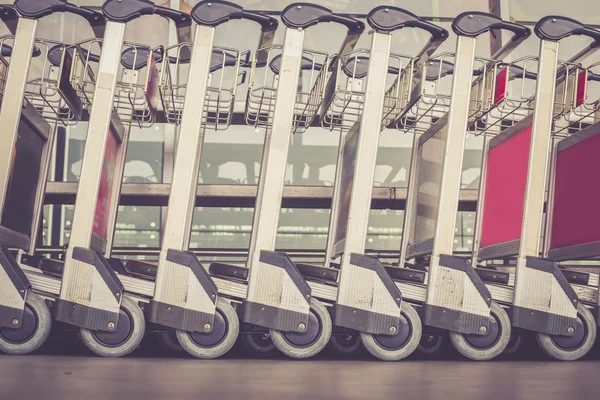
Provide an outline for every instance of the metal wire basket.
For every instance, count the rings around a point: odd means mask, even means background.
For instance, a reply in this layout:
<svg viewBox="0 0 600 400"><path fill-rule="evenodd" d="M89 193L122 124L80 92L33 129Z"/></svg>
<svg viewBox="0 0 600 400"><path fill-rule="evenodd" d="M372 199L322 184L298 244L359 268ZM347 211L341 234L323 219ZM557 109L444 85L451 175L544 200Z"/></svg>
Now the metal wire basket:
<svg viewBox="0 0 600 400"><path fill-rule="evenodd" d="M235 49L220 47L213 47L208 85L205 97L205 103L203 119L203 126L216 130L226 129L231 123L234 107L237 87L245 81L246 71L240 72L240 67L248 64L250 51L240 52ZM191 49L192 43L182 43L166 49L165 58L169 62L163 62L163 67L161 72L160 87L161 100L167 121L174 124L180 124L187 88L187 82L189 71L189 56Z"/></svg>
<svg viewBox="0 0 600 400"><path fill-rule="evenodd" d="M67 51L68 46L56 41L44 40L36 40L30 66L28 79L25 89L25 99L31 103L42 115L46 120L58 122L64 125L71 125L77 123L82 118L83 106L70 84L69 80L72 59ZM4 93L14 40L14 36L9 36L0 37L0 96Z"/></svg>
<svg viewBox="0 0 600 400"><path fill-rule="evenodd" d="M121 64L119 68L114 101L114 108L124 124L136 123L139 127L149 127L154 123L160 101L159 88L159 67L165 50L161 47L153 50L147 45L125 42L122 49L121 58ZM74 45L73 66L71 74L71 83L88 111L93 102L98 70L98 57L94 54L100 54L102 41L98 39L90 39Z"/></svg>
<svg viewBox="0 0 600 400"><path fill-rule="evenodd" d="M253 60L250 74L248 94L246 101L246 122L250 125L257 127L261 126L268 127L272 125L280 71L282 46L271 46L267 48L262 48L257 51ZM293 122L293 133L302 133L311 125L319 110L323 101L323 95L327 79L329 58L328 54L323 52L304 50L301 63L301 72L295 104L295 110Z"/></svg>

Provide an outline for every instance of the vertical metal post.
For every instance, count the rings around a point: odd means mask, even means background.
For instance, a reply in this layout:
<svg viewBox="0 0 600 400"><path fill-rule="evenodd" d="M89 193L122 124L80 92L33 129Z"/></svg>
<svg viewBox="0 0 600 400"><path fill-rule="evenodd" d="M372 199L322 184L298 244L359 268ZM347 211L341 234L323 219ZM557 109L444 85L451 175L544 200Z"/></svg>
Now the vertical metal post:
<svg viewBox="0 0 600 400"><path fill-rule="evenodd" d="M205 130L202 125L213 44L215 27L197 25L192 49L185 100L183 107L174 171L169 199L157 274L157 282L154 301L169 303L169 294L175 289L168 284L168 278L183 272L188 277L189 270L167 260L169 250L188 250L194 208L195 204L201 153Z"/></svg>
<svg viewBox="0 0 600 400"><path fill-rule="evenodd" d="M296 96L298 88L300 65L302 54L304 35L304 30L286 28L282 54L280 73L273 116L273 125L267 129L264 148L252 229L253 233L250 244L248 266L252 268L259 263L260 250L274 250L283 192L288 152L291 139ZM249 296L256 287L250 279Z"/></svg>
<svg viewBox="0 0 600 400"><path fill-rule="evenodd" d="M93 104L90 113L90 118L84 153L85 160L82 164L80 176L80 186L76 197L71 236L67 252L60 298L66 301L69 297L70 289L77 278L77 266L82 263L73 260L73 252L76 247L89 248L93 229L98 192L100 185L106 147L109 136L115 93L126 24L109 21L106 26L99 65Z"/></svg>
<svg viewBox="0 0 600 400"><path fill-rule="evenodd" d="M559 141L554 138L552 140L552 153L551 153L549 170L547 198L546 205L545 232L543 241L542 256L545 258L549 258L549 254L552 234L552 225L555 195L555 182L558 151L558 143Z"/></svg>
<svg viewBox="0 0 600 400"><path fill-rule="evenodd" d="M526 304L527 291L530 286L518 285L521 279L527 282L535 282L535 277L530 275L541 272L526 267L527 257L538 255L546 185L546 170L550 149L555 90L555 85L558 57L558 42L542 40L540 44L540 53L538 63L538 71L532 127L530 152L528 164L527 182L524 200L523 217L521 234L515 279L514 304L518 306Z"/></svg>
<svg viewBox="0 0 600 400"><path fill-rule="evenodd" d="M406 261L408 244L414 242L414 235L416 223L417 211L417 197L418 193L417 180L420 159L419 154L419 140L420 134L415 132L414 135L411 153L410 171L409 171L407 195L404 213L404 219L399 258L399 266L402 267Z"/></svg>
<svg viewBox="0 0 600 400"><path fill-rule="evenodd" d="M480 177L479 196L477 201L476 218L474 229L474 233L473 248L471 260L472 265L477 265L482 232L481 231L483 220L484 207L485 205L484 196L486 188L487 166L490 139L489 135L485 135L482 151L482 157L480 171Z"/></svg>
<svg viewBox="0 0 600 400"><path fill-rule="evenodd" d="M462 173L463 153L466 137L466 129L468 120L476 39L460 35L457 40L455 64L454 69L454 78L451 91L450 103L446 128L444 163L441 180L434 237L430 276L430 283L434 279L440 255L451 255L453 251L454 238ZM435 297L436 287L428 289L428 298Z"/></svg>
<svg viewBox="0 0 600 400"><path fill-rule="evenodd" d="M7 78L6 86L0 111L0 124L2 131L0 139L0 215L2 215L10 177L16 139L21 116L26 87L30 66L30 61L34 46L38 20L19 18L13 46Z"/></svg>

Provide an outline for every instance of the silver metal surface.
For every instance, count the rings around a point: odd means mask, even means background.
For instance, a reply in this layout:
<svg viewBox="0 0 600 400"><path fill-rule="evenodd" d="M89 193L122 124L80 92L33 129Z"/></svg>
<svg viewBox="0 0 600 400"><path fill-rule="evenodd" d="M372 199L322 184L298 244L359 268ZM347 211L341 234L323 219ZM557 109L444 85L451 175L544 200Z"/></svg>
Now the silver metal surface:
<svg viewBox="0 0 600 400"><path fill-rule="evenodd" d="M7 76L7 80L3 96L4 100L0 109L0 124L2 131L0 139L0 216L2 214L11 173L14 151L23 104L25 90L30 68L31 55L33 51L38 21L25 18L19 18L11 56L11 60Z"/></svg>
<svg viewBox="0 0 600 400"><path fill-rule="evenodd" d="M126 25L122 23L107 22L103 44L103 50L99 60L98 72L88 130L80 176L80 180L85 186L78 190L75 205L72 228L69 245L66 256L60 298L69 301L102 309L111 310L118 313L120 301L111 302L105 296L108 288L95 268L73 259L73 251L75 247L89 248L93 230L104 161L107 143L112 130L110 128L122 47Z"/></svg>

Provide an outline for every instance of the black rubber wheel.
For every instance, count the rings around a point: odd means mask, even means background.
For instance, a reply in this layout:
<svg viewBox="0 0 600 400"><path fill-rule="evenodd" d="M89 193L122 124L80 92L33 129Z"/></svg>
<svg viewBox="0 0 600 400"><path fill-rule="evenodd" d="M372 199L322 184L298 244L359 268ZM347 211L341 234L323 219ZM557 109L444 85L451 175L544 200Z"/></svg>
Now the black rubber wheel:
<svg viewBox="0 0 600 400"><path fill-rule="evenodd" d="M239 319L235 310L231 304L223 298L219 297L217 300L216 309L212 331L208 333L177 331L177 338L183 349L193 356L202 359L212 359L220 357L229 351L234 345L237 339L239 332Z"/></svg>
<svg viewBox="0 0 600 400"><path fill-rule="evenodd" d="M52 319L50 311L44 300L39 296L33 293L28 293L26 299L24 312L20 327L16 329L5 327L0 328L0 352L7 354L16 355L28 354L39 348L47 339L50 334L52 323Z"/></svg>
<svg viewBox="0 0 600 400"><path fill-rule="evenodd" d="M332 325L331 318L327 309L321 302L311 297L309 319L307 328L305 333L285 332L274 330L270 330L272 340L279 351L288 357L300 359L312 357L322 351L327 345L331 337L332 331Z"/></svg>
<svg viewBox="0 0 600 400"><path fill-rule="evenodd" d="M419 343L417 350L418 355L423 358L432 359L436 358L441 357L445 350L448 343L448 336L439 334L435 335L423 334Z"/></svg>
<svg viewBox="0 0 600 400"><path fill-rule="evenodd" d="M159 332L157 335L157 340L161 347L166 350L170 352L179 354L184 353L184 349L180 345L175 331L171 331L167 332Z"/></svg>
<svg viewBox="0 0 600 400"><path fill-rule="evenodd" d="M590 310L582 304L578 304L578 309L577 322L575 328L575 334L572 336L555 336L542 333L536 333L536 339L541 349L548 355L556 360L567 361L574 361L579 359L586 355L592 348L596 339L597 329L596 322Z"/></svg>
<svg viewBox="0 0 600 400"><path fill-rule="evenodd" d="M506 356L511 356L517 354L520 350L523 344L524 340L522 335L512 335L507 346L503 352L502 354Z"/></svg>
<svg viewBox="0 0 600 400"><path fill-rule="evenodd" d="M356 333L357 334L332 335L327 347L334 355L341 358L348 359L355 358L361 354L363 348L361 339L360 334Z"/></svg>
<svg viewBox="0 0 600 400"><path fill-rule="evenodd" d="M279 354L279 351L273 342L269 333L265 332L264 333L258 332L257 333L243 334L239 337L248 355L259 358L269 358Z"/></svg>
<svg viewBox="0 0 600 400"><path fill-rule="evenodd" d="M449 331L450 340L456 350L461 354L467 358L476 361L481 361L490 360L498 356L503 353L507 346L511 337L511 323L507 313L500 305L492 301L490 309L490 322L487 334L483 335L465 334L457 332Z"/></svg>
<svg viewBox="0 0 600 400"><path fill-rule="evenodd" d="M82 341L86 347L96 354L102 357L109 357L113 358L122 357L129 354L138 348L144 336L145 330L145 322L143 312L137 303L128 297L123 297L121 303L119 318L115 332L93 331L86 329L80 329L79 333Z"/></svg>
<svg viewBox="0 0 600 400"><path fill-rule="evenodd" d="M367 351L374 356L385 361L397 361L405 358L411 355L417 348L421 339L422 333L422 324L419 316L413 306L408 303L402 303L400 324L395 335L374 335L369 333L361 332L362 343Z"/></svg>

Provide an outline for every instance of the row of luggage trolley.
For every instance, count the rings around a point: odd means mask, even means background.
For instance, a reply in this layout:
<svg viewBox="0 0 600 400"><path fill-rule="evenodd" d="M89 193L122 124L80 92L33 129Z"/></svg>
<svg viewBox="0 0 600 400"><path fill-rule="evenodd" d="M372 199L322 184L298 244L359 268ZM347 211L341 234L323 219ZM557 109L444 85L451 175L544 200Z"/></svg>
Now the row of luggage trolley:
<svg viewBox="0 0 600 400"><path fill-rule="evenodd" d="M158 335L165 344L206 360L228 353L238 338L257 354L270 354L277 350L294 359L315 356L327 346L350 356L362 346L381 360L401 360L417 350L434 354L446 339L469 360L487 360L518 349L525 332L533 332L541 348L557 360L577 360L589 352L596 339L599 275L564 263L600 257L599 211L595 204L597 189L593 184L600 123L595 123L600 103L589 90L599 77L583 61L597 48L600 32L565 17L553 16L540 19L534 30L540 42L540 54L510 61L509 54L531 35L529 28L480 12L461 13L451 25L456 37L456 52L435 54L450 32L405 10L390 6L377 6L366 16L371 36L370 49L355 48L366 24L314 4L296 3L281 12L285 33L282 45L274 43L278 20L228 2L202 0L187 14L139 0L107 0L100 12L57 0L18 0L0 7L0 17L11 33L1 39L0 84L2 99L0 121L0 351L10 354L32 353L46 341L54 321L77 330L85 346L102 357L121 357L137 349L146 332ZM231 124L238 87L248 81L245 123L267 129L247 263L243 265L204 264L188 249L205 129L226 130ZM174 169L158 263L111 258L111 253L130 126L150 127L160 110L179 130ZM322 265L298 264L275 248L290 138L317 123L341 135L325 259ZM399 263L385 264L364 252L370 205L379 132L386 128L415 134ZM90 117L69 243L62 261L44 257L35 251L56 126L73 124ZM452 255L465 141L468 133L485 137L474 249L471 258ZM68 45L35 37L38 20L57 11L77 14L89 22L95 38ZM172 20L180 43L160 48L123 41L127 22L153 14ZM255 52L216 46L213 40L219 25L252 21L258 44ZM346 34L335 55L304 48L304 38L314 25L326 23ZM431 36L416 55L392 47L392 35L401 35L407 29L421 29ZM513 35L495 54L484 58L476 55L476 43L496 28ZM558 61L559 40L574 35L588 36L593 42L567 61ZM496 260L517 260L513 273L496 268ZM539 237L545 220L543 246Z"/></svg>

